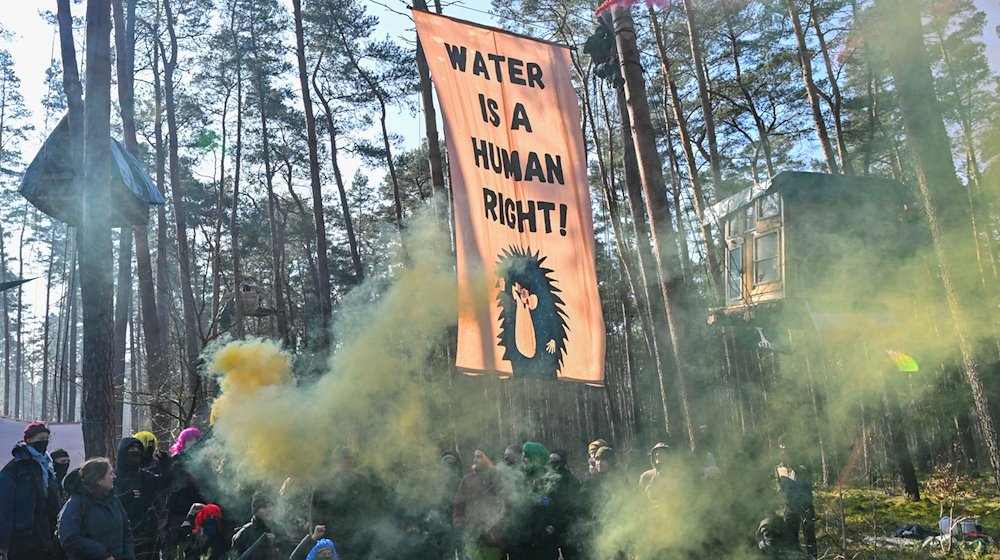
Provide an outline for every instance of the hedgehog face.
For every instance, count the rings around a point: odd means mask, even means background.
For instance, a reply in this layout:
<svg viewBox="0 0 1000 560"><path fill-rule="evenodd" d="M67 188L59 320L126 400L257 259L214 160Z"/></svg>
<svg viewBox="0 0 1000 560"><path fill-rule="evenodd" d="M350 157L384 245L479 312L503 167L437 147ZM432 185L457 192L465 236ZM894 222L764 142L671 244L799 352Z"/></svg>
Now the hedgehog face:
<svg viewBox="0 0 1000 560"><path fill-rule="evenodd" d="M503 359L511 361L514 376L555 380L561 366L568 335L563 307L564 303L558 295L560 291L551 277L552 270L542 266L547 257L540 257L540 253L512 246L498 254L497 269L499 293L497 297L501 330L497 342L504 350Z"/></svg>

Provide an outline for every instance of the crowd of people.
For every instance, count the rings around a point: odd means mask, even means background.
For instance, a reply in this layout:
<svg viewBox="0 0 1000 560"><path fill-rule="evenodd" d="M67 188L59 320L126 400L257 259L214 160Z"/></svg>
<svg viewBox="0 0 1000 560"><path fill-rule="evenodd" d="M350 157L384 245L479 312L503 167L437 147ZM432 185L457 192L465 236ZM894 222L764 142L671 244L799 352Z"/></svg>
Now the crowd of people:
<svg viewBox="0 0 1000 560"><path fill-rule="evenodd" d="M402 502L400 490L358 464L350 448L336 449L327 478L309 485L288 477L274 495L269 490L222 483L223 469L202 467L207 458L196 453L204 434L193 426L182 431L168 451L161 451L155 434L145 431L120 439L115 460L93 457L71 471L69 454L60 449L48 451L49 430L42 422L31 422L12 450L13 457L0 472L0 560L165 560L188 559L291 560L392 558L482 560L616 560L635 557L627 542L599 550L591 544L612 513L604 506L616 500L663 511L680 507L675 488L697 489L718 507L725 507L727 474L711 452L682 453L659 441L649 451L649 469L632 479L607 441L599 438L588 445L586 472L579 478L570 470L567 451L549 449L537 441L508 445L496 464L486 449L476 448L467 467L454 450L444 450L434 468L437 491L422 494L439 498ZM791 450L781 441L779 457L766 478L783 503L783 515L768 515L758 526L754 548L771 557L817 556L810 469L792 458ZM728 497L733 509L745 508L749 517L757 515L745 500ZM799 546L799 532L804 536L804 554Z"/></svg>

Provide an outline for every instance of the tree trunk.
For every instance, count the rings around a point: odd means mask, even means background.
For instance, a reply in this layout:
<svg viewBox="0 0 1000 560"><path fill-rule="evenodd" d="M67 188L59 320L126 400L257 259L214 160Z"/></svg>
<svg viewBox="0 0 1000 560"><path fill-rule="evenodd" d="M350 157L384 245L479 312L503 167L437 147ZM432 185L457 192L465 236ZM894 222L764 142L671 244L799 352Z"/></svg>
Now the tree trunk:
<svg viewBox="0 0 1000 560"><path fill-rule="evenodd" d="M899 0L876 0L875 6L879 14L889 56L890 68L894 79L904 127L931 236L939 274L961 357L961 367L971 391L981 434L989 458L996 487L1000 491L1000 447L990 405L972 346L973 333L968 332L969 326L965 317L968 307L963 307L963 301L983 301L982 297L960 295L952 275L951 251L945 234L952 227L961 227L963 205L954 202L961 189L951 157L950 144L934 91L933 80L923 41L919 11Z"/></svg>
<svg viewBox="0 0 1000 560"><path fill-rule="evenodd" d="M330 106L316 80L316 72L312 78L314 88L324 108L329 138L331 161L340 202L356 280L358 284L364 279L364 272L360 257L359 245L356 236L350 212L345 186L340 167L338 158L337 131Z"/></svg>
<svg viewBox="0 0 1000 560"><path fill-rule="evenodd" d="M118 95L123 131L123 139L126 149L134 156L138 157L134 103L134 60L136 0L114 0L112 4L113 11ZM125 357L127 328L132 306L131 243L133 232L123 227L119 248L119 271L115 313L115 347L114 351L116 400L115 405L115 418L118 423L123 422L123 408L125 373ZM136 225L135 234L136 264L140 290L153 294L153 285L146 225ZM134 364L137 357L132 353L129 357ZM155 320L155 307L149 310ZM148 367L154 367L147 358ZM122 433L116 429L116 434Z"/></svg>
<svg viewBox="0 0 1000 560"><path fill-rule="evenodd" d="M800 22L797 8L795 4L796 0L786 0L786 4L791 20L797 43L798 56L808 100L811 108L815 127L820 141L828 173L839 174L840 172L828 135L825 122L820 105L819 93L814 81L811 63L811 55L808 50L803 30Z"/></svg>
<svg viewBox="0 0 1000 560"><path fill-rule="evenodd" d="M721 270L711 227L704 223L705 199L695 160L687 121L684 115L681 101L673 75L657 18L653 12L652 6L648 5L653 33L661 66L667 86L687 164L692 188L692 194L698 227L705 249L708 268L708 281L716 298L720 300L724 297L716 277ZM703 100L703 111L707 115L706 126L710 132L709 139L711 150L715 145L714 120L711 116L711 107L706 94ZM701 59L700 48L695 49L697 39L693 19L689 19L693 55L697 49L697 60ZM713 168L713 175L716 190L721 188L720 171L716 171L718 154L713 152L712 158L716 161ZM706 78L699 72L699 83L703 84ZM678 206L677 211L678 222L681 219L681 210ZM673 187L679 191L681 187L679 183ZM682 231L682 226L678 223L678 231Z"/></svg>
<svg viewBox="0 0 1000 560"><path fill-rule="evenodd" d="M245 335L245 324L244 315L245 311L242 307L241 295L242 291L241 260L241 254L239 240L238 205L242 163L242 137L243 123L242 116L244 108L243 101L242 62L237 69L237 122L232 203L232 208L230 218L230 228L233 274L234 320L236 338L241 340Z"/></svg>
<svg viewBox="0 0 1000 560"><path fill-rule="evenodd" d="M697 80L701 105L705 124L706 134L709 144L709 160L715 189L721 189L721 163L718 151L714 120L714 115L707 83L707 77L704 70L701 42L694 12L693 0L683 0L684 9L688 31L692 57L692 66Z"/></svg>
<svg viewBox="0 0 1000 560"><path fill-rule="evenodd" d="M286 348L291 344L287 320L283 283L284 271L281 265L281 244L278 224L275 210L276 198L273 186L273 177L274 173L271 158L267 124L266 87L261 70L258 69L256 77L257 94L261 125L262 156L268 201L267 205L271 246L272 268L272 295L276 311L276 322L278 334Z"/></svg>
<svg viewBox="0 0 1000 560"><path fill-rule="evenodd" d="M316 128L306 63L301 6L301 0L292 0L295 21L296 41L296 50L301 91L303 101L309 158L310 177L313 199L313 215L316 232L317 273L319 277L319 297L322 332L320 339L321 348L328 348L330 340L329 333L332 308L331 303L331 280L328 259L327 238L321 186L320 167L319 163Z"/></svg>
<svg viewBox="0 0 1000 560"><path fill-rule="evenodd" d="M169 57L164 50L162 43L159 45L164 65L163 80L165 105L169 140L168 151L171 195L173 203L176 236L179 279L181 286L183 322L185 377L186 397L182 417L190 418L201 404L202 394L201 378L198 371L199 363L201 329L196 313L191 274L191 260L187 227L186 209L181 194L179 151L179 136L176 113L176 99L174 91L174 71L177 67L178 49L174 17L170 0L164 0L163 4L170 43Z"/></svg>
<svg viewBox="0 0 1000 560"><path fill-rule="evenodd" d="M168 318L172 309L170 290L170 279L168 259L169 247L166 205L159 205L157 209L157 230L156 273L155 277L156 287L156 303L158 326L163 353L162 358L165 369L169 370L169 357L166 352L170 346L170 336L168 328ZM156 182L162 190L166 183L166 150L163 135L163 93L160 68L160 50L154 47L152 67L154 98L154 139L156 174Z"/></svg>
<svg viewBox="0 0 1000 560"><path fill-rule="evenodd" d="M222 284L221 271L221 252L222 228L225 193L225 169L228 109L231 92L231 87L227 91L223 101L222 113L220 121L221 131L221 141L219 163L219 175L216 192L216 205L213 223L213 240L211 252L211 307L209 339L215 339L219 333L219 319L222 302L221 297Z"/></svg>
<svg viewBox="0 0 1000 560"><path fill-rule="evenodd" d="M10 328L11 325L9 308L10 304L8 291L5 291L0 294L0 305L2 305L2 314L4 322L3 329L4 334L3 341L4 365L4 390L3 413L6 417L10 415L11 362L10 358L12 349ZM7 272L7 263L5 241L5 235L2 222L0 225L0 280L4 281L8 281Z"/></svg>
<svg viewBox="0 0 1000 560"><path fill-rule="evenodd" d="M830 85L830 96L824 96L830 107L836 136L838 154L840 159L841 169L845 175L854 175L854 170L848 150L843 126L842 111L843 102L842 95L833 66L831 54L817 16L815 6L815 0L809 0L810 16L824 63Z"/></svg>
<svg viewBox="0 0 1000 560"><path fill-rule="evenodd" d="M121 431L123 420L124 406L125 371L126 367L125 360L129 317L131 313L132 291L132 233L130 228L124 227L121 231L119 242L119 254L117 284L115 297L114 318L113 375L114 403L113 432L116 438L124 433Z"/></svg>
<svg viewBox="0 0 1000 560"><path fill-rule="evenodd" d="M15 379L14 416L21 419L24 408L24 393L23 389L24 381L24 348L22 332L23 304L23 284L17 287L17 301L15 325L15 344L17 352L14 371ZM30 212L26 207L22 217L22 226L18 243L18 279L24 279L24 237Z"/></svg>
<svg viewBox="0 0 1000 560"><path fill-rule="evenodd" d="M647 226L647 216L643 211L643 184L632 134L633 129L624 90L618 89L618 103L621 117L623 152L624 179L629 197L633 231L636 241L636 249L641 285L641 297L638 302L644 328L649 334L650 353L653 358L656 371L665 431L670 432L669 393L660 349L661 347L653 309L653 292L650 287L658 276L655 267L648 261L656 259L649 241L651 232ZM657 305L661 303L657 297Z"/></svg>
<svg viewBox="0 0 1000 560"><path fill-rule="evenodd" d="M83 124L84 115L83 94L77 63L70 0L57 0L57 19L59 30L61 59L63 70L63 86L67 100L68 135L72 149L71 157L73 169L82 169L84 161L83 151L84 147ZM76 266L79 237L74 236L70 289L67 296L69 303L68 310L74 324L67 323L67 331L66 350L72 349L71 362L74 368L67 373L66 359L63 363L63 376L61 380L62 406L59 410L60 419L71 417L75 399L75 364L76 354L75 325L76 313L75 296L77 272ZM74 190L81 189L79 173L74 178ZM73 332L73 340L69 339L70 330Z"/></svg>
<svg viewBox="0 0 1000 560"><path fill-rule="evenodd" d="M65 409L63 419L67 422L76 422L78 406L77 401L77 379L79 371L78 362L78 335L80 302L79 245L79 232L72 248L74 252L71 271L73 278L69 295L70 301L69 321L67 326L68 332L67 361L67 374L64 379Z"/></svg>
<svg viewBox="0 0 1000 560"><path fill-rule="evenodd" d="M680 269L675 237L672 226L660 161L650 117L632 17L627 8L616 6L611 9L619 58L625 82L625 93L639 168L651 231L652 248L660 278L660 283L672 345L677 377L677 386L690 447L694 450L696 443L689 401L686 389L686 377L692 356L689 335L681 328L686 321L688 302L687 289L678 273Z"/></svg>
<svg viewBox="0 0 1000 560"><path fill-rule="evenodd" d="M920 501L919 485L918 481L903 429L905 423L901 406L887 392L883 391L883 397L887 424L889 429L890 445L894 463L898 470L904 485L904 492L911 501Z"/></svg>
<svg viewBox="0 0 1000 560"><path fill-rule="evenodd" d="M79 231L80 271L83 324L82 382L83 400L83 434L87 456L110 456L114 449L112 428L113 400L113 285L111 274L113 269L110 224L110 200L111 154L110 150L111 12L110 0L88 0L86 17L87 25L86 76L87 91L84 114L84 183Z"/></svg>
<svg viewBox="0 0 1000 560"><path fill-rule="evenodd" d="M437 127L437 122L432 90L432 83L423 47L417 38L416 57L420 83L421 97L428 150L428 157L434 193L439 196L437 204L446 204L447 199L445 189L442 155L440 149L440 142ZM414 0L414 8L423 11L428 11L426 0ZM442 211L439 215L446 215Z"/></svg>
<svg viewBox="0 0 1000 560"><path fill-rule="evenodd" d="M50 356L50 333L51 317L50 308L54 266L50 258L46 274L46 290L44 312L42 346L42 370L41 374L42 380L41 420L46 422L50 421L48 404L49 398ZM56 231L59 226L52 224L51 228L50 254L54 256L56 252Z"/></svg>
<svg viewBox="0 0 1000 560"><path fill-rule="evenodd" d="M376 99L380 110L380 124L386 161L389 173L393 194L396 223L397 229L402 230L402 211L401 192L395 166L387 124L387 102L378 86L361 65L354 52L340 24L335 19L334 24L337 28L340 39L341 45L353 68L366 84L369 90Z"/></svg>

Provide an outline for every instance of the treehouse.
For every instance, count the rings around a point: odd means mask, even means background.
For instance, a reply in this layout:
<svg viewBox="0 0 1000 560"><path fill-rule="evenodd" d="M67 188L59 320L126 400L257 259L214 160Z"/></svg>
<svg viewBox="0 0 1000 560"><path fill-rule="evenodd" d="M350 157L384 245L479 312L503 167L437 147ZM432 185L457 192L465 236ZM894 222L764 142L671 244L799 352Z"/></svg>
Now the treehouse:
<svg viewBox="0 0 1000 560"><path fill-rule="evenodd" d="M82 165L74 164L70 137L68 119L64 116L49 136L26 170L19 189L20 194L47 215L73 226L78 226L82 200L79 181L74 179L82 179ZM148 220L148 206L152 204L164 204L165 200L153 180L144 169L141 163L118 142L109 138L112 154L111 187L111 226L116 227L147 224Z"/></svg>
<svg viewBox="0 0 1000 560"><path fill-rule="evenodd" d="M796 316L809 319L819 331L820 323L831 327L841 320L855 321L859 315L870 321L891 320L878 312L879 296L892 288L896 267L924 241L926 235L913 212L905 186L887 179L800 172L782 172L766 183L749 187L707 209L705 220L721 232L725 245L723 284L725 306L709 312L709 323L731 324L735 321L758 323L781 312L785 319Z"/></svg>

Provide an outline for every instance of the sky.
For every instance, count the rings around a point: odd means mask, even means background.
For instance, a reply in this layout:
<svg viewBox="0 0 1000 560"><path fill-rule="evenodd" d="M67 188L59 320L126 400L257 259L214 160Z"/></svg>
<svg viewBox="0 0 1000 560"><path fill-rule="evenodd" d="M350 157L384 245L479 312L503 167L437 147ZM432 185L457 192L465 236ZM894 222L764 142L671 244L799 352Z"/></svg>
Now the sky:
<svg viewBox="0 0 1000 560"><path fill-rule="evenodd" d="M29 156L36 151L42 140L44 125L44 115L40 101L45 92L44 74L54 56L58 56L58 38L54 26L48 25L40 15L39 10L55 10L55 0L3 0L4 6L0 13L0 25L14 33L14 40L5 47L11 51L16 71L22 82L22 92L29 110L37 116L35 137L23 147ZM412 24L406 11L407 2L399 0L367 0L369 11L380 18L379 35L386 34L409 42L413 40ZM987 54L995 72L1000 73L1000 40L995 31L1000 22L1000 0L975 0L976 5L988 15L986 38ZM485 2L477 3L472 0L460 2L448 2L447 14L482 24L492 24L492 18L484 11L468 5L486 6ZM422 134L421 119L407 115L398 115L394 132L402 135L407 149L418 145ZM73 12L83 16L83 5L76 5ZM290 0L283 0L288 4L290 13Z"/></svg>

